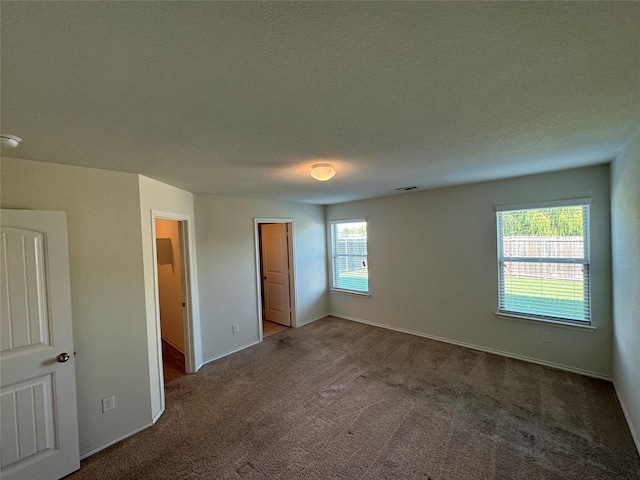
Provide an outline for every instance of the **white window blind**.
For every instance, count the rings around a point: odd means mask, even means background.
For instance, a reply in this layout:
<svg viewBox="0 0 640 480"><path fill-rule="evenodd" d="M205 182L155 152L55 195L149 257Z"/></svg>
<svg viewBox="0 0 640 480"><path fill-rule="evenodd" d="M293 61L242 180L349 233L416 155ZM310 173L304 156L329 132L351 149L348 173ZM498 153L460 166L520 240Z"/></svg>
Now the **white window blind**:
<svg viewBox="0 0 640 480"><path fill-rule="evenodd" d="M332 278L332 285L333 289L364 293L368 293L367 229L367 224L365 220L350 220L346 221L331 221Z"/></svg>
<svg viewBox="0 0 640 480"><path fill-rule="evenodd" d="M498 245L499 312L541 318L566 320L582 323L590 323L589 240L589 205L568 205L540 208L501 209L497 213Z"/></svg>

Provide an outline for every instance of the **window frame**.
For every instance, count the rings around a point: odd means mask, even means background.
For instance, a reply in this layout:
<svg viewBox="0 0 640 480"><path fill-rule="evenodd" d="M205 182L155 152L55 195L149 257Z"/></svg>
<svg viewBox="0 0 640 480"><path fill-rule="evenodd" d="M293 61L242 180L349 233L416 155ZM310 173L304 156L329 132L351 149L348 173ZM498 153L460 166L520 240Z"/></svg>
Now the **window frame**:
<svg viewBox="0 0 640 480"><path fill-rule="evenodd" d="M348 218L350 219L329 220L329 237L331 256L331 285L330 290L337 292L363 296L370 296L369 281L369 277L367 273L367 290L362 290L350 289L336 286L335 282L336 278L336 259L341 258L348 257L348 255L340 254L336 254L334 250L334 225L357 223L363 223L367 226L366 241L366 256L365 254L367 270L369 266L368 257L368 222L366 218Z"/></svg>
<svg viewBox="0 0 640 480"><path fill-rule="evenodd" d="M591 203L590 197L573 199L513 205L496 206L497 257L498 303L496 315L521 319L561 325L572 327L580 327L594 330L593 323L591 301L592 296L590 243ZM558 316L553 316L503 309L502 302L505 296L504 287L504 262L543 263L568 264L578 264L583 265L584 272L583 277L584 298L586 298L585 314L587 318L583 320ZM502 225L500 215L504 213L527 210L537 210L559 208L565 207L581 207L586 208L586 215L583 219L583 257L566 257L562 258L544 257L505 257L503 252L504 242L503 244Z"/></svg>

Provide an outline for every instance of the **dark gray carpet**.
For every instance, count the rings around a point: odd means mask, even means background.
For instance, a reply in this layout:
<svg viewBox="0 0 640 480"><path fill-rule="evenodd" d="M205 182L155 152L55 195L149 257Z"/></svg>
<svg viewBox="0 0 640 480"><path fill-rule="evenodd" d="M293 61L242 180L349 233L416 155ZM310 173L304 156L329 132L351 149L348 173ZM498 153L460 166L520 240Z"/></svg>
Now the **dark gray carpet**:
<svg viewBox="0 0 640 480"><path fill-rule="evenodd" d="M640 461L611 383L536 365L340 319L329 317L309 325L273 335L260 344L207 365L198 374L182 377L167 385L166 411L156 425L82 462L82 468L68 479L415 479L624 480L640 479Z"/></svg>

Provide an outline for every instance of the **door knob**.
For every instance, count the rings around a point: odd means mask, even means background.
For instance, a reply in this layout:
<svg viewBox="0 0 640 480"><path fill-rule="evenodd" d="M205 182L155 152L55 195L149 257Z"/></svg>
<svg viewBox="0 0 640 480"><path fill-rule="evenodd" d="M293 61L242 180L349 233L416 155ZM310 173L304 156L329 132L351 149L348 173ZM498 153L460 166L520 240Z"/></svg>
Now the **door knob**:
<svg viewBox="0 0 640 480"><path fill-rule="evenodd" d="M69 360L70 356L68 353L64 352L64 353L59 354L56 358L58 362L63 363L67 362Z"/></svg>

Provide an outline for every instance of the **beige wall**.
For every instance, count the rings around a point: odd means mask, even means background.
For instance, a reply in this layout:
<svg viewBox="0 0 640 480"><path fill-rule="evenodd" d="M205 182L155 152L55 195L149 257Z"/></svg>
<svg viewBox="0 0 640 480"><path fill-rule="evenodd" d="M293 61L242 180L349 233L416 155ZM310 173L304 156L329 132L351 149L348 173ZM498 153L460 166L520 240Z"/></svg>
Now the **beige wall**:
<svg viewBox="0 0 640 480"><path fill-rule="evenodd" d="M612 162L611 175L611 201L613 276L614 336L613 341L613 373L615 386L637 446L640 452L640 132L624 152Z"/></svg>
<svg viewBox="0 0 640 480"><path fill-rule="evenodd" d="M164 340L184 353L184 326L183 321L181 269L179 229L178 221L161 219L156 219L156 239L169 239L171 247L171 263L165 264L158 264L158 284L161 327L161 333Z"/></svg>
<svg viewBox="0 0 640 480"><path fill-rule="evenodd" d="M195 208L197 220L198 262L204 362L259 341L258 299L255 242L255 217L294 219L294 244L297 316L299 325L325 316L328 312L326 279L324 206L207 195L195 195ZM232 326L235 322L241 326L238 334L232 334Z"/></svg>
<svg viewBox="0 0 640 480"><path fill-rule="evenodd" d="M612 342L609 213L613 212L616 331L614 352L616 388L638 438L640 391L638 379L638 274L637 247L640 235L637 216L640 153L637 140L627 153L614 162L611 183L613 201L610 211L608 167L604 166L414 193L326 207L282 202L193 194L139 175L5 158L1 165L1 207L65 211L68 219L72 300L78 392L81 453L86 454L149 424L161 411L161 385L158 360L152 212L168 212L190 218L189 245L194 262L190 278L193 300L196 365L259 341L255 246L255 217L294 219L295 274L298 323L303 324L330 313L355 318L603 376L611 376ZM592 245L593 323L599 328L592 332L495 317L497 289L495 206L576 197L592 197ZM331 219L368 218L371 298L327 292L326 223ZM101 398L115 394L117 409L102 415ZM540 331L550 332L552 343L541 343ZM232 323L240 323L240 333L232 334ZM196 236L200 251L196 258Z"/></svg>
<svg viewBox="0 0 640 480"><path fill-rule="evenodd" d="M366 218L368 222L370 297L330 292L331 311L336 315L363 320L488 350L526 358L604 377L611 377L611 301L609 213L609 178L607 165L448 188L328 206L327 221L343 219ZM596 332L495 316L497 305L497 270L495 206L591 196L592 317ZM542 343L541 331L549 332L551 343Z"/></svg>
<svg viewBox="0 0 640 480"><path fill-rule="evenodd" d="M149 372L145 317L145 300L143 279L138 180L138 175L87 168L2 158L1 169L1 208L56 210L67 212L72 309L75 346L80 452L85 454L149 424L152 418L149 384ZM104 415L101 410L101 399L115 394L116 409Z"/></svg>

